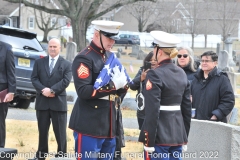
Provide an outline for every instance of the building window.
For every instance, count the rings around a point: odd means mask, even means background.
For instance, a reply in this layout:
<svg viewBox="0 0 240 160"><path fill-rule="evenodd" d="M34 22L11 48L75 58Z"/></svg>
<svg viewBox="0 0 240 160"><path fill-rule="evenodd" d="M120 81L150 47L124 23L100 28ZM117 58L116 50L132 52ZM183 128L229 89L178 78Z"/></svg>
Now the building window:
<svg viewBox="0 0 240 160"><path fill-rule="evenodd" d="M63 27L64 26L67 24L66 19L62 18L59 18L58 21L59 26Z"/></svg>
<svg viewBox="0 0 240 160"><path fill-rule="evenodd" d="M56 23L56 17L55 17L51 19L51 27L53 27ZM55 25L55 27L56 27L56 26Z"/></svg>
<svg viewBox="0 0 240 160"><path fill-rule="evenodd" d="M176 31L180 30L181 24L181 20L179 19L175 19L172 21L172 25L175 26Z"/></svg>
<svg viewBox="0 0 240 160"><path fill-rule="evenodd" d="M19 24L18 19L18 17L14 16L13 18L12 16L12 27L18 28L18 22Z"/></svg>
<svg viewBox="0 0 240 160"><path fill-rule="evenodd" d="M35 23L35 18L33 17L29 17L29 21L28 24L29 24L28 28L30 29L34 29Z"/></svg>

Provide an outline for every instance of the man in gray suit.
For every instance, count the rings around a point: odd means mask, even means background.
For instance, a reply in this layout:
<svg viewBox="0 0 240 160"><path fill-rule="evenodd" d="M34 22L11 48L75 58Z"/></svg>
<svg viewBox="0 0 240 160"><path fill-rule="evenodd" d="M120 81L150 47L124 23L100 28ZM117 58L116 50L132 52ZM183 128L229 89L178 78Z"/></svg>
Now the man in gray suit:
<svg viewBox="0 0 240 160"><path fill-rule="evenodd" d="M67 144L66 137L67 115L67 110L66 89L70 82L72 76L71 69L71 63L59 55L60 49L60 40L54 38L49 41L48 46L48 50L49 56L43 58L36 61L34 66L31 78L33 86L34 86L37 92L36 103L35 107L38 124L39 136L39 141L38 150L34 159L45 160L48 152L48 135L49 127L52 120L53 129L58 146L57 150L58 154L54 156L59 157L63 156L66 152Z"/></svg>
<svg viewBox="0 0 240 160"><path fill-rule="evenodd" d="M8 107L8 102L12 101L14 97L14 93L16 90L16 86L15 69L14 58L12 50L12 46L6 43L0 41L0 92L6 89L7 89L6 95L4 94L0 94L2 95L0 98L0 148L4 148L5 144L6 134L6 129L5 120L7 115Z"/></svg>

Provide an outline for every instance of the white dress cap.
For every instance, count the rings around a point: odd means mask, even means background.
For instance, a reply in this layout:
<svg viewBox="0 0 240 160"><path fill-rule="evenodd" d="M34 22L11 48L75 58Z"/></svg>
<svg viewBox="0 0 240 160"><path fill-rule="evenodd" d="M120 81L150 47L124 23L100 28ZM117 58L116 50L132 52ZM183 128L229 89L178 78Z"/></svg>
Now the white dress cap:
<svg viewBox="0 0 240 160"><path fill-rule="evenodd" d="M99 31L101 30L102 31L109 33L118 34L119 30L121 27L122 25L123 27L124 23L113 21L97 20L95 20L90 23L93 24L95 29Z"/></svg>
<svg viewBox="0 0 240 160"><path fill-rule="evenodd" d="M178 45L176 44L178 44L182 41L179 38L174 35L161 31L151 31L150 33L151 35L154 39L154 43L159 45L158 47L174 48Z"/></svg>

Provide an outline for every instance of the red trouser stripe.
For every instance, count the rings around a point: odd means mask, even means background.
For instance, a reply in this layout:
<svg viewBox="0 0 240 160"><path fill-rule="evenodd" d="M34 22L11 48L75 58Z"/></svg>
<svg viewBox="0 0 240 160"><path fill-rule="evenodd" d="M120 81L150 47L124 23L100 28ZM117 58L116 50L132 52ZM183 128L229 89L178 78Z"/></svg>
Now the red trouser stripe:
<svg viewBox="0 0 240 160"><path fill-rule="evenodd" d="M78 133L78 146L77 144L78 148L78 159L76 160L81 160L81 156L80 155L81 151L82 139L82 134Z"/></svg>
<svg viewBox="0 0 240 160"><path fill-rule="evenodd" d="M151 160L151 159L147 151L144 151L146 156L146 159L144 160Z"/></svg>

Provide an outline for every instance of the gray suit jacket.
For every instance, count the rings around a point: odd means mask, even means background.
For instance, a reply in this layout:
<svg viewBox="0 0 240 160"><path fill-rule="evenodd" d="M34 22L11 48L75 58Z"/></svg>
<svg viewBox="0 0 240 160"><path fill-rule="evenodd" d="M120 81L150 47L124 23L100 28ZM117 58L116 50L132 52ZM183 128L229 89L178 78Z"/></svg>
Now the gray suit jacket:
<svg viewBox="0 0 240 160"><path fill-rule="evenodd" d="M48 109L56 111L67 111L66 89L68 86L72 77L71 67L71 63L60 56L59 57L55 65L51 74L50 75L49 68L49 56L37 60L34 65L33 71L31 77L32 83L35 88L37 92L36 102L35 107L36 110L48 110ZM55 93L55 97L46 97L42 95L41 90L45 88L46 87L51 88Z"/></svg>

